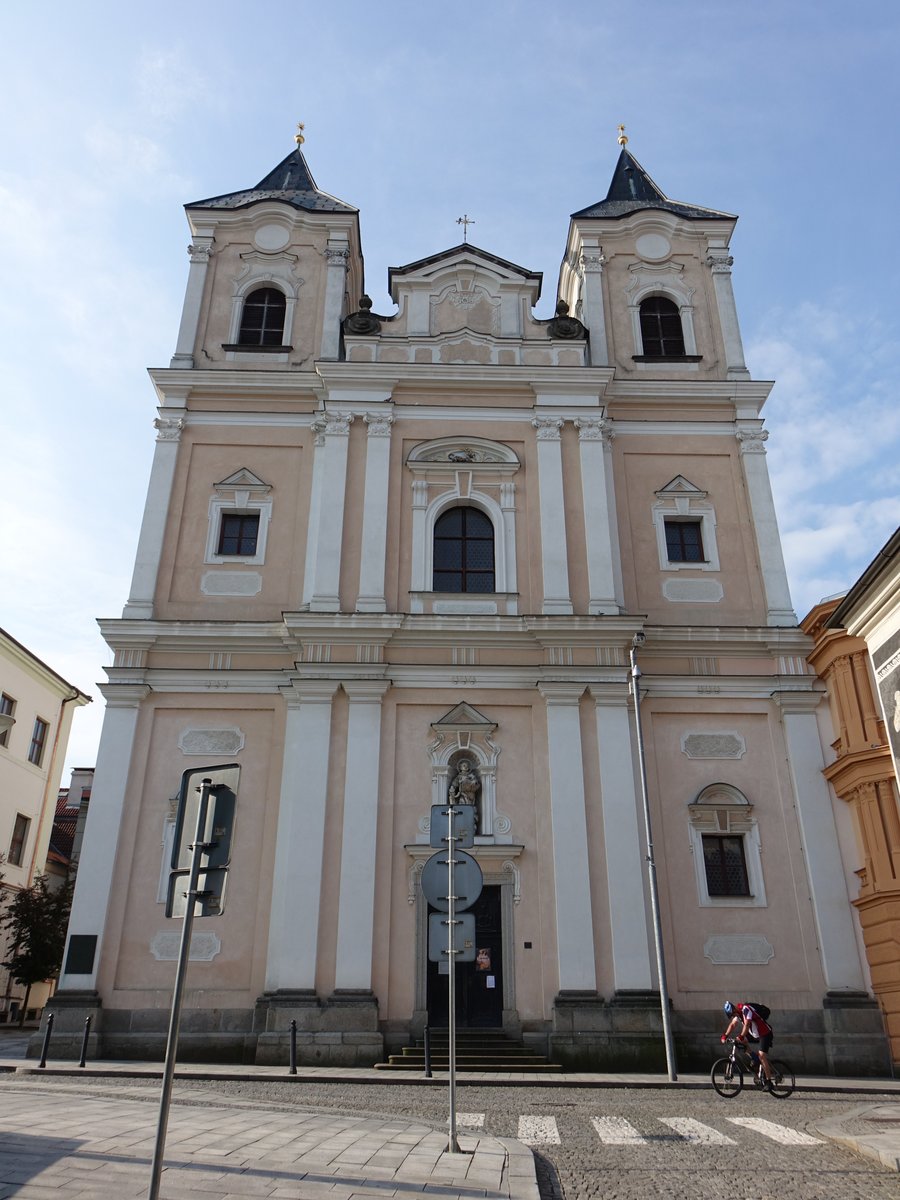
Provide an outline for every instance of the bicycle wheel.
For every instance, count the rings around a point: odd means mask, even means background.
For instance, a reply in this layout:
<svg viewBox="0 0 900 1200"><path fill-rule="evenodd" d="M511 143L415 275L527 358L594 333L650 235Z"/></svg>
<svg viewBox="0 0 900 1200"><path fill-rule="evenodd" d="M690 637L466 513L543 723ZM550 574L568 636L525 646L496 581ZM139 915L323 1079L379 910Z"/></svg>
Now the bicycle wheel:
<svg viewBox="0 0 900 1200"><path fill-rule="evenodd" d="M791 1095L795 1086L795 1079L793 1073L785 1062L778 1060L770 1060L770 1065L772 1072L772 1080L769 1093L777 1098L785 1098Z"/></svg>
<svg viewBox="0 0 900 1200"><path fill-rule="evenodd" d="M743 1086L743 1073L740 1066L729 1058L721 1058L714 1063L710 1074L710 1078L712 1085L719 1095L725 1098L733 1098L739 1094Z"/></svg>

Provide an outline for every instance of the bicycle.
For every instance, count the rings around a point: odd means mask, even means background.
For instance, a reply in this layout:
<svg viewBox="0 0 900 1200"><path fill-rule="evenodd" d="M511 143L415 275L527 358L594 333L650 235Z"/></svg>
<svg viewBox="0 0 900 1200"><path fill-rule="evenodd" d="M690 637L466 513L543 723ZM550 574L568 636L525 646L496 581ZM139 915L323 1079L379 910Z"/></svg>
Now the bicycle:
<svg viewBox="0 0 900 1200"><path fill-rule="evenodd" d="M734 1098L743 1090L745 1070L750 1074L757 1089L768 1092L776 1098L785 1098L791 1095L795 1086L795 1077L790 1068L782 1061L769 1058L769 1063L772 1073L771 1086L766 1079L764 1069L758 1057L735 1038L727 1038L731 1048L728 1057L718 1059L711 1068L710 1080L717 1093L724 1098Z"/></svg>

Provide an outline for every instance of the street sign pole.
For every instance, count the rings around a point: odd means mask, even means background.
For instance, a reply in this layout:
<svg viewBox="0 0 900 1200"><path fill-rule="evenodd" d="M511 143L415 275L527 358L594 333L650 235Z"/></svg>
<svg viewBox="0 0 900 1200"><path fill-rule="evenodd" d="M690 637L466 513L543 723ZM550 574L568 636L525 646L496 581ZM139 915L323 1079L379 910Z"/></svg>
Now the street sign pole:
<svg viewBox="0 0 900 1200"><path fill-rule="evenodd" d="M455 865L456 839L454 825L454 811L452 805L448 809L448 983L449 990L448 1007L449 1124L448 1152L458 1154L456 1100L456 1042L455 949L456 903L454 869Z"/></svg>
<svg viewBox="0 0 900 1200"><path fill-rule="evenodd" d="M157 1132L151 1169L151 1177L147 1200L158 1200L178 1040L183 992L187 968L201 864L201 855L207 847L203 840L206 828L208 807L212 783L211 779L203 779L200 790L201 794L194 839L187 895L187 904L184 916L174 989L164 1068Z"/></svg>

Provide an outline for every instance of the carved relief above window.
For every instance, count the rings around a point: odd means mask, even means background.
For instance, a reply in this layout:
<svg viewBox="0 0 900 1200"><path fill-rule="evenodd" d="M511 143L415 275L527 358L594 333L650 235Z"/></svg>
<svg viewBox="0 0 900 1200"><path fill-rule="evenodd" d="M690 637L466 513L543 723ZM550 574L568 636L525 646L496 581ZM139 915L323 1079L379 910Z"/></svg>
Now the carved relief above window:
<svg viewBox="0 0 900 1200"><path fill-rule="evenodd" d="M767 905L760 856L760 842L757 822L752 807L744 794L733 785L718 783L705 787L688 807L689 827L700 907L734 906L741 907L761 907Z"/></svg>

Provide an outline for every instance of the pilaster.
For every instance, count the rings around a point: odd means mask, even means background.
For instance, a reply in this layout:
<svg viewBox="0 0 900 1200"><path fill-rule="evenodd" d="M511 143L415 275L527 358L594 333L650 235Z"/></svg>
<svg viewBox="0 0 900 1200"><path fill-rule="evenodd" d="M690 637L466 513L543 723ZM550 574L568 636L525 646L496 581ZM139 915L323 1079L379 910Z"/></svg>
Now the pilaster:
<svg viewBox="0 0 900 1200"><path fill-rule="evenodd" d="M59 985L60 989L76 989L82 992L96 988L106 920L110 902L119 836L140 706L152 689L143 685L106 685L101 687L106 703L106 707L69 924L67 943ZM79 968L78 972L66 970L73 938L77 938Z"/></svg>
<svg viewBox="0 0 900 1200"><path fill-rule="evenodd" d="M550 416L537 416L531 421L536 430L542 554L543 597L542 614L571 615L573 610L569 589L561 444L562 419Z"/></svg>
<svg viewBox="0 0 900 1200"><path fill-rule="evenodd" d="M546 703L549 758L550 802L553 844L559 992L597 993L583 764L579 706L585 685L565 683L540 683L539 689Z"/></svg>
<svg viewBox="0 0 900 1200"><path fill-rule="evenodd" d="M624 684L592 685L598 740L602 814L615 990L617 994L645 992L654 986L644 891L644 858L639 821L627 693Z"/></svg>
<svg viewBox="0 0 900 1200"><path fill-rule="evenodd" d="M602 272L605 259L598 247L589 248L585 247L582 251L579 264L583 275L581 320L588 330L590 341L590 361L592 366L609 366L609 355L607 341L602 281Z"/></svg>
<svg viewBox="0 0 900 1200"><path fill-rule="evenodd" d="M712 249L707 257L707 263L711 270L726 355L726 378L731 379L750 379L750 374L745 363L742 342L732 284L731 273L734 258L727 253L727 249Z"/></svg>
<svg viewBox="0 0 900 1200"><path fill-rule="evenodd" d="M386 608L384 590L387 534L387 516L392 416L390 411L366 412L364 419L367 429L366 467L359 588L356 606L357 612L385 612Z"/></svg>
<svg viewBox="0 0 900 1200"><path fill-rule="evenodd" d="M129 619L148 619L153 617L154 600L181 434L185 425L186 409L165 407L159 409L159 417L153 422L157 432L156 443L129 596L122 615Z"/></svg>
<svg viewBox="0 0 900 1200"><path fill-rule="evenodd" d="M187 249L190 259L189 273L175 353L170 362L170 368L194 368L193 352L197 339L200 313L210 258L214 252L214 239L211 234L206 236L197 236Z"/></svg>
<svg viewBox="0 0 900 1200"><path fill-rule="evenodd" d="M354 418L352 413L327 411L312 426L318 435L315 466L320 475L312 485L318 489L316 508L317 527L312 557L313 572L309 587L309 611L336 612L340 610L339 590L345 502L349 428Z"/></svg>
<svg viewBox="0 0 900 1200"><path fill-rule="evenodd" d="M575 418L574 425L578 428L589 590L589 614L619 614L623 606L621 568L615 498L612 476L611 445L614 435L609 422L599 417Z"/></svg>
<svg viewBox="0 0 900 1200"><path fill-rule="evenodd" d="M382 700L391 683L383 680L343 680L343 687L349 699L349 707L344 798L335 985L335 992L371 990L377 825L379 806L379 774Z"/></svg>
<svg viewBox="0 0 900 1200"><path fill-rule="evenodd" d="M287 706L284 759L280 796L266 970L266 991L315 991L316 967L333 697L339 685L336 680L296 680L285 691Z"/></svg>
<svg viewBox="0 0 900 1200"><path fill-rule="evenodd" d="M794 626L797 622L792 606L769 477L765 459L765 445L768 435L759 422L752 422L736 430L750 503L767 606L767 624L771 626Z"/></svg>
<svg viewBox="0 0 900 1200"><path fill-rule="evenodd" d="M344 241L329 239L328 247L323 252L327 261L326 282L323 309L323 324L319 358L327 360L335 360L339 359L341 324L346 288L345 284L349 261L349 249Z"/></svg>
<svg viewBox="0 0 900 1200"><path fill-rule="evenodd" d="M825 766L815 712L822 698L819 692L776 692L773 697L781 710L793 793L806 862L806 867L824 977L828 991L866 992L852 920L829 791L822 775Z"/></svg>

